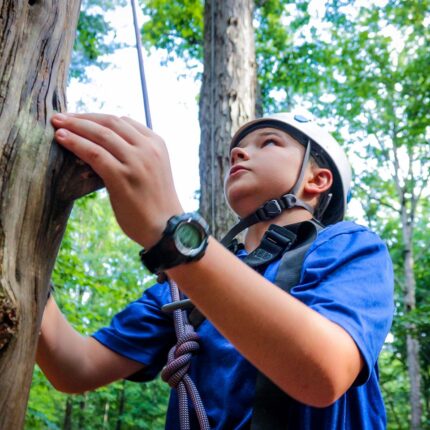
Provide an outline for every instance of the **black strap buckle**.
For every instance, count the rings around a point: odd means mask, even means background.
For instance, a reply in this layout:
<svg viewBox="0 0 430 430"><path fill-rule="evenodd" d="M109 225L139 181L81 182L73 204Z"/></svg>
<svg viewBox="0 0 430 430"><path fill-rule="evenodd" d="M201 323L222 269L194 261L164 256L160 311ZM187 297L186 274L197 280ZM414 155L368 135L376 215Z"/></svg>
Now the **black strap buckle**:
<svg viewBox="0 0 430 430"><path fill-rule="evenodd" d="M282 195L281 199L287 210L296 206L297 200L296 196L292 194L287 194L283 196Z"/></svg>
<svg viewBox="0 0 430 430"><path fill-rule="evenodd" d="M296 235L287 229L273 224L269 228L265 233L258 248L257 248L251 253L243 259L245 263L257 270L263 270L268 264L281 256L285 252L290 249L296 239Z"/></svg>
<svg viewBox="0 0 430 430"><path fill-rule="evenodd" d="M296 239L296 235L290 231L286 228L275 225L271 225L264 235L262 240L268 240L274 243L284 250L282 251L284 252L289 249Z"/></svg>
<svg viewBox="0 0 430 430"><path fill-rule="evenodd" d="M273 219L274 218L282 213L283 209L280 204L279 201L274 199L267 202L261 207L256 211L257 217L258 217L260 221Z"/></svg>

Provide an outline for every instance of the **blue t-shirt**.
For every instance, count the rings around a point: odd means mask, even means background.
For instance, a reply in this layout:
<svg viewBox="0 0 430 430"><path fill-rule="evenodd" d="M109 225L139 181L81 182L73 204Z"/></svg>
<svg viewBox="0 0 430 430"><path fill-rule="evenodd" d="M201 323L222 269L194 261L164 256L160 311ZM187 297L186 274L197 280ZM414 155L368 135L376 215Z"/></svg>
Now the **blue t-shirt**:
<svg viewBox="0 0 430 430"><path fill-rule="evenodd" d="M290 294L343 328L350 334L361 352L365 365L352 387L334 404L325 408L314 408L291 399L288 408L289 416L286 428L294 429L349 430L377 430L386 428L386 416L378 381L377 359L392 322L393 308L393 277L391 261L386 247L376 234L361 226L350 222L342 222L323 229L307 252L303 264L299 283L291 289ZM189 373L200 393L213 429L248 429L251 421L257 371L215 328L210 321L205 320L197 330L200 337L200 352L193 358ZM144 370L131 378L143 381L153 379L167 362L167 353L176 340L171 316L161 312L161 306L171 301L168 284L157 284L145 291L143 296L114 317L110 326L99 330L93 337L112 350L126 357L145 364ZM172 390L166 424L166 429L179 429L177 394ZM264 276L273 283L279 265L277 261L267 267ZM192 428L199 429L195 414L191 413Z"/></svg>

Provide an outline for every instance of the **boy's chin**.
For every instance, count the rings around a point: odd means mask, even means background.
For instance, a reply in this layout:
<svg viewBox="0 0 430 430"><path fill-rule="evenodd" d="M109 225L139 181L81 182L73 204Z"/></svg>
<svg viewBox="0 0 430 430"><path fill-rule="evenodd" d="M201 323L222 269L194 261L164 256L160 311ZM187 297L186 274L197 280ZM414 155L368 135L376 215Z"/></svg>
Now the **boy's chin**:
<svg viewBox="0 0 430 430"><path fill-rule="evenodd" d="M246 189L243 187L239 187L235 188L231 187L231 188L225 190L225 195L226 201L231 210L239 217L244 218L254 213L258 209L266 202L275 198L270 195L266 198L262 193L258 194L255 188L254 189L250 187Z"/></svg>
<svg viewBox="0 0 430 430"><path fill-rule="evenodd" d="M238 217L242 219L247 217L247 216L251 215L264 204L264 202L258 205L232 205L227 202L230 208Z"/></svg>
<svg viewBox="0 0 430 430"><path fill-rule="evenodd" d="M227 204L232 211L240 218L242 219L251 214L252 212L247 211L242 208L243 207L239 207L236 205L231 205L227 199Z"/></svg>

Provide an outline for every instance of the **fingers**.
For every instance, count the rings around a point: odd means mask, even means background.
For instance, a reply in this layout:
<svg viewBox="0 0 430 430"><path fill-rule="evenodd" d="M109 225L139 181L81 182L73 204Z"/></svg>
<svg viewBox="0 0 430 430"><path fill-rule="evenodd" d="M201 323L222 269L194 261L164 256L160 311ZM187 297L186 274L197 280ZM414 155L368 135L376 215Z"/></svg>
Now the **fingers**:
<svg viewBox="0 0 430 430"><path fill-rule="evenodd" d="M138 131L143 134L148 134L152 131L147 127L145 126L131 118L127 117L122 117L121 119L128 123Z"/></svg>
<svg viewBox="0 0 430 430"><path fill-rule="evenodd" d="M102 177L102 179L106 180L107 176L121 168L121 162L105 149L104 148L81 136L75 134L65 129L58 129L55 134L56 140L63 146L75 154L79 158L91 166L98 175Z"/></svg>
<svg viewBox="0 0 430 430"><path fill-rule="evenodd" d="M163 164L167 157L163 140L149 129L136 121L124 117L120 118L111 115L97 114L57 114L52 117L52 123L57 129L55 136L58 142L94 168L104 181L118 174L121 176L125 171L134 172L140 172L145 164L149 172L156 163ZM104 169L113 169L117 170L104 173Z"/></svg>
<svg viewBox="0 0 430 430"><path fill-rule="evenodd" d="M129 148L129 144L117 133L111 129L103 126L95 122L88 119L75 117L68 115L55 115L52 119L53 125L57 128L65 129L76 135L78 135L104 148L116 158L121 161L124 162L128 154ZM127 128L131 128L129 125L125 124Z"/></svg>
<svg viewBox="0 0 430 430"><path fill-rule="evenodd" d="M138 145L146 138L151 138L157 135L150 129L136 121L126 117L117 117L112 115L90 113L86 114L67 114L72 117L91 121L109 129L115 132L131 145Z"/></svg>

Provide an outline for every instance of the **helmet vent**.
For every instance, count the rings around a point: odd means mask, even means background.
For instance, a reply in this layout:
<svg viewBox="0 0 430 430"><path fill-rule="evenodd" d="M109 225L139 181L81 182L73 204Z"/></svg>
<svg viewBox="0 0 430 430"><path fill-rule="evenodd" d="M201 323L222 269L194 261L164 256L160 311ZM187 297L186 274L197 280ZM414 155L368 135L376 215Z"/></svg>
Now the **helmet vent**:
<svg viewBox="0 0 430 430"><path fill-rule="evenodd" d="M294 119L299 122L302 123L306 123L311 121L311 120L302 115L296 114L295 116L294 114Z"/></svg>

